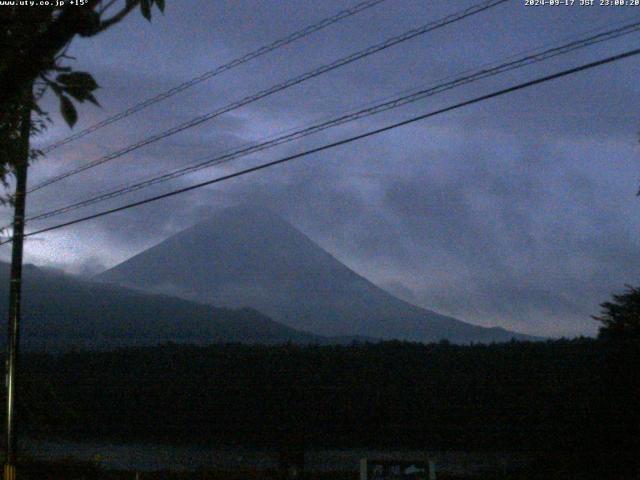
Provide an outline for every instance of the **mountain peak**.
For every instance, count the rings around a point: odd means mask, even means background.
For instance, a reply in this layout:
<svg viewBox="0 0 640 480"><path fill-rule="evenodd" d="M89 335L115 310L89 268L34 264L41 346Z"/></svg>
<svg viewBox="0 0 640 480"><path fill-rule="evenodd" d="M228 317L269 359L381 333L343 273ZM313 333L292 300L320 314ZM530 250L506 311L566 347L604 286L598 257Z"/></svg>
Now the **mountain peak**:
<svg viewBox="0 0 640 480"><path fill-rule="evenodd" d="M391 295L348 268L277 214L261 206L239 205L215 213L212 217L182 231L100 275L100 280L148 291L165 293L208 304L233 308L252 307L291 327L326 336L358 335L377 338L423 341L437 341L443 339L460 342L504 341L521 336L499 329L482 328L411 305Z"/></svg>

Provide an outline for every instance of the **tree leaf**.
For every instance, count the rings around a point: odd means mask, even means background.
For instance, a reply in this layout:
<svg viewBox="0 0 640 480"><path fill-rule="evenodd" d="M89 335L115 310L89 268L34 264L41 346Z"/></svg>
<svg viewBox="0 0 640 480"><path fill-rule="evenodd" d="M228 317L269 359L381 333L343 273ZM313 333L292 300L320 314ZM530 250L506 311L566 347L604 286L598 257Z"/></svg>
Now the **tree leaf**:
<svg viewBox="0 0 640 480"><path fill-rule="evenodd" d="M64 119L72 129L77 121L78 115L75 107L69 98L61 94L60 99L60 107L61 113Z"/></svg>
<svg viewBox="0 0 640 480"><path fill-rule="evenodd" d="M60 96L62 93L62 91L59 85L53 82L50 82L49 84L53 91L57 96Z"/></svg>
<svg viewBox="0 0 640 480"><path fill-rule="evenodd" d="M99 107L101 106L97 100L92 93L89 93L86 98L88 101L95 105Z"/></svg>
<svg viewBox="0 0 640 480"><path fill-rule="evenodd" d="M65 86L64 88L64 92L79 102L84 102L87 98L87 96L89 93L82 89L73 87L69 87Z"/></svg>
<svg viewBox="0 0 640 480"><path fill-rule="evenodd" d="M155 0L155 4L156 3L159 10L163 13L164 13L165 7L165 0Z"/></svg>
<svg viewBox="0 0 640 480"><path fill-rule="evenodd" d="M80 102L87 100L93 103L97 103L97 102L91 92L99 87L92 75L86 72L73 72L66 74L61 74L56 77L57 85L57 90L52 86L53 90L59 95L61 94L60 90Z"/></svg>
<svg viewBox="0 0 640 480"><path fill-rule="evenodd" d="M87 92L91 92L99 87L92 75L86 72L73 72L69 73L60 74L56 77L56 81L61 84L75 88L80 88Z"/></svg>
<svg viewBox="0 0 640 480"><path fill-rule="evenodd" d="M150 0L141 0L140 3L141 12L144 17L148 20L150 21L151 19L151 13Z"/></svg>

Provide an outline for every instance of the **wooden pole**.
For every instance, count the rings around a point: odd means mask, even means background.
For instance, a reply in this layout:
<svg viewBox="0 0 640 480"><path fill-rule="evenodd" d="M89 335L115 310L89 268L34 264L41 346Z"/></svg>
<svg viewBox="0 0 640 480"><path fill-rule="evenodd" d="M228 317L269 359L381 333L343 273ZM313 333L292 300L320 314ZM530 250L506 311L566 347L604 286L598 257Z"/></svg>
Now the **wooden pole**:
<svg viewBox="0 0 640 480"><path fill-rule="evenodd" d="M30 87L23 108L20 129L20 138L21 146L15 168L16 185L14 201L14 209L9 308L6 369L6 388L7 392L6 409L6 433L4 476L4 480L15 480L16 476L15 468L17 451L16 411L19 349L19 331L21 312L21 296L24 228L27 174L29 155L29 138L31 130L31 111L32 91Z"/></svg>

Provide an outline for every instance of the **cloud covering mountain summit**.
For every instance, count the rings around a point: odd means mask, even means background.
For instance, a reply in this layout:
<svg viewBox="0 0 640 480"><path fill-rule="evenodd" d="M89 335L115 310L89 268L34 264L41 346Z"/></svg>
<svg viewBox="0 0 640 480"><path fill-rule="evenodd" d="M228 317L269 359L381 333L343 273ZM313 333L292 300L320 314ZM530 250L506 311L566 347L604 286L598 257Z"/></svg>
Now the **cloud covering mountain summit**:
<svg viewBox="0 0 640 480"><path fill-rule="evenodd" d="M483 328L412 305L391 295L344 265L287 222L269 210L247 206L225 209L210 218L171 237L99 275L96 279L150 292L170 294L212 305L236 308L251 307L288 326L325 336L357 335L376 338L429 342L447 339L456 342L479 342L502 341L526 337L498 328Z"/></svg>

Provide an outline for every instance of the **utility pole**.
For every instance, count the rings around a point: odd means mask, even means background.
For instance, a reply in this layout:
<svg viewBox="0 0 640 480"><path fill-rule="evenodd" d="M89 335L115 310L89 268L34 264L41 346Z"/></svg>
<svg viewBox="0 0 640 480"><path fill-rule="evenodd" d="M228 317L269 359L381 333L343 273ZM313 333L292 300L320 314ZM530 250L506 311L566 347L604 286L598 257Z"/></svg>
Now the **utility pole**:
<svg viewBox="0 0 640 480"><path fill-rule="evenodd" d="M4 475L4 480L16 480L16 461L17 443L16 420L17 381L18 371L19 349L20 304L21 296L24 228L27 174L29 155L29 138L31 130L31 118L32 86L29 86L21 114L18 158L15 165L16 189L15 187L11 270L6 364L6 437Z"/></svg>

